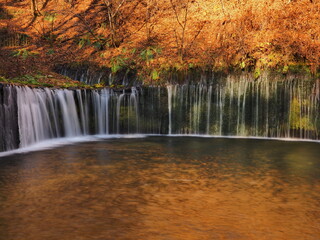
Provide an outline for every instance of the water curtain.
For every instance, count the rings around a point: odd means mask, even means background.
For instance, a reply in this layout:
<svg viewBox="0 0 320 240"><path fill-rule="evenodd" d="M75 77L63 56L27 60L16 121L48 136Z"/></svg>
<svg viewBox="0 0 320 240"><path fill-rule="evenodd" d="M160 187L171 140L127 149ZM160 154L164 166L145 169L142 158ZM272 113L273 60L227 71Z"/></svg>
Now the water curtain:
<svg viewBox="0 0 320 240"><path fill-rule="evenodd" d="M115 91L110 89L92 90L76 90L22 87L1 85L0 92L0 150L4 151L27 146L47 139L90 135L127 134L141 133L146 134L175 134L229 136L247 136L273 138L282 138L319 139L320 119L319 120L320 101L319 86L318 82L296 80L270 81L266 79L262 81L232 80L230 79L221 83L189 85L169 85L165 87L151 87L139 88L133 87L129 90Z"/></svg>

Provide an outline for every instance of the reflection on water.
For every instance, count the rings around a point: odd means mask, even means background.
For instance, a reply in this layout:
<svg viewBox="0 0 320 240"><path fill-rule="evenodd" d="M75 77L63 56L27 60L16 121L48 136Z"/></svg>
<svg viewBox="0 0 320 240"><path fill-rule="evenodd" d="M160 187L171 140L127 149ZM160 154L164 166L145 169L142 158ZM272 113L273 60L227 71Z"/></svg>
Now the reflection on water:
<svg viewBox="0 0 320 240"><path fill-rule="evenodd" d="M143 139L115 139L98 142L83 143L50 150L0 158L0 240L7 240L37 240L94 239L98 240L111 239L159 239L163 240L222 239L319 239L320 233L320 155L319 144L313 143L284 142L255 140L184 138L150 137Z"/></svg>

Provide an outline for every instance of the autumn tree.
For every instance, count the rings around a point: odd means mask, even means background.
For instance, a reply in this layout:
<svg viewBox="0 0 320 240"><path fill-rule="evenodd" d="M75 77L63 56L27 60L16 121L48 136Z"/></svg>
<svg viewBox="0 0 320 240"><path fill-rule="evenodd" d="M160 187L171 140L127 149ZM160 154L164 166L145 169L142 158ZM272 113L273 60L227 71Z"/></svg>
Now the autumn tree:
<svg viewBox="0 0 320 240"><path fill-rule="evenodd" d="M185 38L188 21L189 8L191 1L192 0L170 0L170 2L174 15L175 20L178 24L178 28L174 30L174 34L177 47L178 51L178 54L182 59L184 55L185 42Z"/></svg>
<svg viewBox="0 0 320 240"><path fill-rule="evenodd" d="M38 8L38 1L36 0L31 0L31 9L34 16L35 17L40 16L38 15L42 15L41 14Z"/></svg>
<svg viewBox="0 0 320 240"><path fill-rule="evenodd" d="M170 3L173 14L173 18L177 24L177 27L173 29L175 41L176 43L178 55L181 60L185 57L187 49L191 49L194 44L196 39L198 38L204 27L208 21L200 16L199 13L201 10L197 1L193 0L170 0Z"/></svg>
<svg viewBox="0 0 320 240"><path fill-rule="evenodd" d="M140 55L150 52L156 56L155 49L161 49L161 54L153 60L153 64L166 67L176 62L177 58L185 63L189 63L219 68L239 67L243 70L250 70L272 68L281 68L294 64L304 64L315 72L319 68L320 60L320 32L319 28L320 6L320 0L273 0L160 0L88 0L84 1L66 0L29 0L15 5L11 4L7 7L2 3L3 11L9 10L18 13L11 19L0 21L0 27L5 29L9 26L32 37L33 41L38 43L37 47L49 43L45 39L49 39L51 44L58 43L66 49L77 49L84 60L89 55L96 56L95 61L107 61L120 55L129 61L136 62Z"/></svg>
<svg viewBox="0 0 320 240"><path fill-rule="evenodd" d="M119 42L120 40L117 34L118 33L118 29L121 24L121 9L128 0L103 0L106 12L107 17L107 21L108 28L110 32L109 37L110 42L110 46L114 47L118 47L120 43Z"/></svg>
<svg viewBox="0 0 320 240"><path fill-rule="evenodd" d="M154 19L156 18L156 14L157 14L159 10L158 1L154 0L145 0L144 3L146 9L145 16L145 20L146 38L147 42L150 42L154 36L152 36L155 23Z"/></svg>

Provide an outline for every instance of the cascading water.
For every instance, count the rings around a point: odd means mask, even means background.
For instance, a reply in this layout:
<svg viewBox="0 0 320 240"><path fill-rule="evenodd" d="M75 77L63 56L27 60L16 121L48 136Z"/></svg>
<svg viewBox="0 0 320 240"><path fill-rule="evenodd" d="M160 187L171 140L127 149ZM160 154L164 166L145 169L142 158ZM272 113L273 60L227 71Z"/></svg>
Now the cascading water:
<svg viewBox="0 0 320 240"><path fill-rule="evenodd" d="M17 112L16 89L8 86L4 86L0 84L0 151L5 151L17 148L19 145L19 140L18 142L19 136L18 125Z"/></svg>
<svg viewBox="0 0 320 240"><path fill-rule="evenodd" d="M176 86L170 85L167 86L168 94L168 107L169 119L168 134L171 134L172 132L172 103L173 95L175 95Z"/></svg>
<svg viewBox="0 0 320 240"><path fill-rule="evenodd" d="M319 115L320 105L319 82L293 80L274 81L263 79L258 81L238 80L227 79L226 81L209 84L187 85L170 85L166 88L156 87L148 87L140 89L133 87L131 91L125 90L118 92L110 89L92 90L32 89L28 87L0 86L0 125L1 129L0 140L0 150L4 151L27 146L47 139L63 137L70 137L93 134L122 134L133 133L156 134L186 134L232 136L244 136L284 138L319 139L320 120Z"/></svg>
<svg viewBox="0 0 320 240"><path fill-rule="evenodd" d="M63 75L71 78L72 79L82 82L86 84L91 85L107 82L109 81L109 75L107 69L93 70L92 70L87 66L80 66L82 65L76 66L69 66L61 65L56 67L56 72Z"/></svg>
<svg viewBox="0 0 320 240"><path fill-rule="evenodd" d="M168 110L172 127L171 132L174 134L204 134L228 136L247 136L281 138L306 138L317 139L319 126L320 126L319 117L320 102L319 101L318 87L309 83L309 87L298 81L250 81L244 80L234 81L228 80L224 84L187 86L175 86L176 90L175 95L170 92L172 87L168 87L168 91L169 99L172 94L169 104Z"/></svg>
<svg viewBox="0 0 320 240"><path fill-rule="evenodd" d="M67 64L59 65L55 67L55 71L60 74L68 77L74 80L76 80L88 85L93 85L97 84L108 85L110 86L114 84L118 85L120 84L126 86L130 83L136 82L131 78L136 78L136 75L134 71L129 71L125 69L120 70L114 73L110 69L103 67L96 66L78 63L71 64Z"/></svg>

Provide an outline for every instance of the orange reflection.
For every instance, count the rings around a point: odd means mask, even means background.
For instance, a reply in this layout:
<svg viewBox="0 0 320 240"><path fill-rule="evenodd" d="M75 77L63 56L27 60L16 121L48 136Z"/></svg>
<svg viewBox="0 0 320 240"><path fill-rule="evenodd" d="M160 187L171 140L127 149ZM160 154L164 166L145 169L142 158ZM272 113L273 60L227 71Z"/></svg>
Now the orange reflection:
<svg viewBox="0 0 320 240"><path fill-rule="evenodd" d="M83 144L78 154L69 155L65 163L53 160L62 152L53 153L50 160L42 160L30 168L25 166L13 175L7 176L11 183L3 186L1 192L6 198L2 201L0 226L4 234L0 235L0 239L100 239L182 239L186 240L245 239L284 239L317 239L320 235L320 213L319 209L320 189L319 181L311 184L303 178L291 178L295 181L288 181L277 169L253 168L244 167L239 163L231 163L198 160L184 161L169 153L164 156L160 154L166 147L148 148L138 152L111 144L97 147L112 149L110 156L126 150L124 160L112 161L107 164L101 164L90 155L82 155L86 151L92 151L92 146ZM44 159L44 153L36 153L39 158ZM77 161L79 154L84 156L81 161Z"/></svg>

